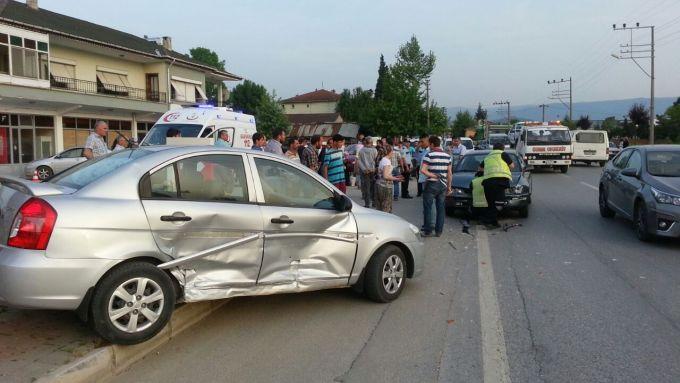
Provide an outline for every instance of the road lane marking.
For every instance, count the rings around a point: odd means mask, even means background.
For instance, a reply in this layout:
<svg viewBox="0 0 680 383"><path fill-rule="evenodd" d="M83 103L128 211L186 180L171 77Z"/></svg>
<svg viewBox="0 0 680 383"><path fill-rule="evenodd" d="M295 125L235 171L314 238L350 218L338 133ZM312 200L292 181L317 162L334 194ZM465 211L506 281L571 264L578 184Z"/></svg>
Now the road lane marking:
<svg viewBox="0 0 680 383"><path fill-rule="evenodd" d="M599 188L588 183L581 181L580 183L583 185L596 191L599 191Z"/></svg>
<svg viewBox="0 0 680 383"><path fill-rule="evenodd" d="M483 377L485 383L511 383L507 354L496 289L487 233L483 228L477 231L479 296L480 312L480 322L482 341Z"/></svg>

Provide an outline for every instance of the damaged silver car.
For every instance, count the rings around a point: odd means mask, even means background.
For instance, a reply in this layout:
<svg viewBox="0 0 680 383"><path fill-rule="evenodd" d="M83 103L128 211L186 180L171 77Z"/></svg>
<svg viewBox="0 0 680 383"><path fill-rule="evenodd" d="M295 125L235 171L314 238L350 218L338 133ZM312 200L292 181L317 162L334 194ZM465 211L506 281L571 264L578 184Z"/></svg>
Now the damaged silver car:
<svg viewBox="0 0 680 383"><path fill-rule="evenodd" d="M261 152L210 147L147 147L113 153L100 159L84 162L40 184L9 176L0 178L0 304L24 308L76 310L81 318L90 322L99 335L116 344L135 344L151 338L166 325L177 302L192 302L243 296L310 291L331 288L354 287L376 302L388 302L398 298L408 279L418 275L423 267L422 245L418 228L398 217L357 206L321 177L301 165Z"/></svg>

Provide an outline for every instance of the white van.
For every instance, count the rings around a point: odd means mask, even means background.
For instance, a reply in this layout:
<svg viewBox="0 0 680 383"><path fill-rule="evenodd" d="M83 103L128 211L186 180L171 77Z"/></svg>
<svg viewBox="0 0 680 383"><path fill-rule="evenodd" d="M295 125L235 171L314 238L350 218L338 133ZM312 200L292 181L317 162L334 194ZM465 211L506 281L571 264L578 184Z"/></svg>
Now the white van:
<svg viewBox="0 0 680 383"><path fill-rule="evenodd" d="M206 106L198 107L189 107L168 111L158 120L139 145L193 145L198 144L213 145L222 130L226 130L228 134L228 143L230 147L251 149L252 145L252 135L257 131L254 116L236 112L229 108Z"/></svg>
<svg viewBox="0 0 680 383"><path fill-rule="evenodd" d="M607 132L602 130L576 130L571 132L572 146L573 153L572 156L572 162L582 162L589 165L592 163L598 163L601 167L604 166L609 159L609 141Z"/></svg>

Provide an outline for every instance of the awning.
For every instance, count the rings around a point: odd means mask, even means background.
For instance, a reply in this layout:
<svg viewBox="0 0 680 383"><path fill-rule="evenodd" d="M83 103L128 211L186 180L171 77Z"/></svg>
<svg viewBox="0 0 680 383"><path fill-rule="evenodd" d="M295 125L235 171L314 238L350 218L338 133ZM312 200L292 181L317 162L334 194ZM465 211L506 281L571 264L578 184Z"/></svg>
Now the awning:
<svg viewBox="0 0 680 383"><path fill-rule="evenodd" d="M201 86L197 85L196 84L195 89L199 94L201 99L206 100L208 100L208 98L206 94L202 88Z"/></svg>
<svg viewBox="0 0 680 383"><path fill-rule="evenodd" d="M58 77L68 78L75 79L75 65L70 65L54 62L50 62L50 71L53 76Z"/></svg>
<svg viewBox="0 0 680 383"><path fill-rule="evenodd" d="M171 80L171 86L175 91L175 95L174 100L188 102L196 102L195 92L196 94L196 88L200 88L199 86L189 83L176 80Z"/></svg>
<svg viewBox="0 0 680 383"><path fill-rule="evenodd" d="M96 74L98 79L102 84L106 90L115 92L124 91L124 90L116 87L132 88L127 78L127 75L100 71L97 71Z"/></svg>

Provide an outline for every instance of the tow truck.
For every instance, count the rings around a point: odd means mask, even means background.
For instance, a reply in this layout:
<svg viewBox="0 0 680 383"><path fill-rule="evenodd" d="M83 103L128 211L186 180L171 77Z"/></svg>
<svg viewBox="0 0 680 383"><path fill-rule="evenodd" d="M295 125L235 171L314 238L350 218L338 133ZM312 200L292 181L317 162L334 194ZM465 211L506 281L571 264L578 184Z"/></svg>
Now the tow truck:
<svg viewBox="0 0 680 383"><path fill-rule="evenodd" d="M557 169L566 174L572 162L572 149L570 131L558 121L544 123L537 125L525 126L518 140L516 150L524 159L527 163L535 168L541 167Z"/></svg>

